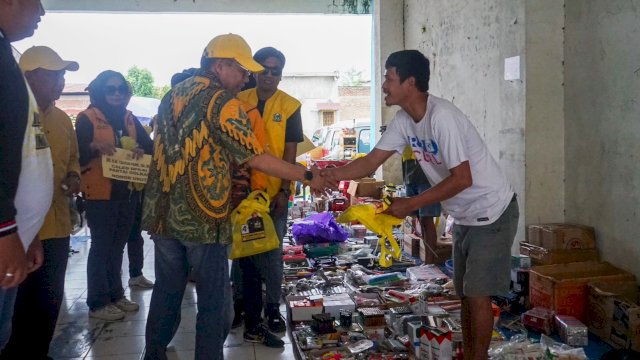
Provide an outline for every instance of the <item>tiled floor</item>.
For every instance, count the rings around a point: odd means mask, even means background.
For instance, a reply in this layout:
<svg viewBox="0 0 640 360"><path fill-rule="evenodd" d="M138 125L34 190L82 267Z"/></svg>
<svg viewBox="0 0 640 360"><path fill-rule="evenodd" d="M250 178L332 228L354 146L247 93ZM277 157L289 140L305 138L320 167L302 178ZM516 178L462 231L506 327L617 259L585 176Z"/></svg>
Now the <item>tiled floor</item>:
<svg viewBox="0 0 640 360"><path fill-rule="evenodd" d="M65 302L62 306L60 315L50 350L50 355L55 359L93 359L116 360L139 360L144 350L144 336L146 319L152 290L125 289L126 296L140 305L140 310L135 313L130 313L123 321L113 322L97 321L88 317L88 308L86 304L86 293L87 289L86 274L87 257L90 243L88 231L72 238L72 249L79 251L70 256L66 275L65 294ZM189 283L182 305L182 319L178 332L170 345L168 353L169 359L180 360L193 359L195 346L196 295L194 285ZM288 336L284 335L285 349L274 349L242 342L242 328L232 331L226 342L224 352L227 359L259 360L274 359L295 359ZM146 237L145 250L144 275L154 281L153 252L153 242ZM123 269L123 285L128 283L128 263L125 249Z"/></svg>

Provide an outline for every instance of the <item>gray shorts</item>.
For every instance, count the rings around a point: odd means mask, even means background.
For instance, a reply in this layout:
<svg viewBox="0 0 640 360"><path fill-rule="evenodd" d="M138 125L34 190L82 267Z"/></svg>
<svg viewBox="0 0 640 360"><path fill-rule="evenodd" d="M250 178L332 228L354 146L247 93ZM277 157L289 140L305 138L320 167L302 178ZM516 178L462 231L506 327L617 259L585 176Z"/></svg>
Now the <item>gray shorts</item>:
<svg viewBox="0 0 640 360"><path fill-rule="evenodd" d="M453 225L453 248L454 280L455 290L459 296L476 297L504 295L508 293L510 284L511 248L516 234L519 216L518 203L514 194L513 199L500 217L492 224L481 226L475 226Z"/></svg>

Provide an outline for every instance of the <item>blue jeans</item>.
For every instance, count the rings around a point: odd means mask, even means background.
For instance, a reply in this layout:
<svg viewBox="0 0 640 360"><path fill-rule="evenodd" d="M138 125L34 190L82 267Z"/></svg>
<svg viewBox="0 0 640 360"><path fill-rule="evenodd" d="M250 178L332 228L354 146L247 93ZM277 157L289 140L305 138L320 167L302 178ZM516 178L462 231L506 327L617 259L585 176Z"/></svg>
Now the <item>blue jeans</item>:
<svg viewBox="0 0 640 360"><path fill-rule="evenodd" d="M8 342L10 338L12 327L12 320L14 308L14 305L18 289L18 286L13 288L7 289L0 288L0 352Z"/></svg>
<svg viewBox="0 0 640 360"><path fill-rule="evenodd" d="M229 246L217 244L198 244L165 237L153 236L155 247L155 270L156 280L152 295L146 326L146 345L145 360L167 360L166 348L174 336L180 323L181 304L184 294L190 266L196 279L197 306L195 359L223 359L223 345L231 328L232 316L232 307L228 260Z"/></svg>
<svg viewBox="0 0 640 360"><path fill-rule="evenodd" d="M91 247L89 253L87 267L87 279L88 283L87 304L91 310L97 310L122 298L124 294L121 277L121 271L124 247L129 237L137 208L137 199L129 200L107 200L103 201L91 200L86 202L86 215L91 234Z"/></svg>

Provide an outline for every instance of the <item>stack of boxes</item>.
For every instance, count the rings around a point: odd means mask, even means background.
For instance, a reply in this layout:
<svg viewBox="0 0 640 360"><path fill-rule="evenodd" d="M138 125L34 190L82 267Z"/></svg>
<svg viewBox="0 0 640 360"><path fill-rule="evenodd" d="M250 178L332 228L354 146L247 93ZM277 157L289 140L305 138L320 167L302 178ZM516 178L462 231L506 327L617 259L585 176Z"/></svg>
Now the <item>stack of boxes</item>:
<svg viewBox="0 0 640 360"><path fill-rule="evenodd" d="M640 294L634 275L605 262L600 262L593 228L585 225L554 223L550 224L528 225L527 230L527 241L520 244L520 256L514 256L512 260L512 279L514 283L514 292L522 293L528 290L530 306L545 308L557 314L554 319L556 328L565 343L575 346L583 346L587 344L587 328L608 343L618 348L630 348L640 352ZM525 269L529 260L532 266L530 270Z"/></svg>
<svg viewBox="0 0 640 360"><path fill-rule="evenodd" d="M624 282L593 282L589 284L589 305L587 313L587 323L589 330L611 345L617 348L629 348L635 351L640 351L640 294L636 281L628 281Z"/></svg>
<svg viewBox="0 0 640 360"><path fill-rule="evenodd" d="M565 224L551 223L553 224L530 225L527 227L526 242L520 244L520 254L529 256L533 265L545 265L589 261L598 261L598 253L596 246L594 229L588 226L573 224Z"/></svg>

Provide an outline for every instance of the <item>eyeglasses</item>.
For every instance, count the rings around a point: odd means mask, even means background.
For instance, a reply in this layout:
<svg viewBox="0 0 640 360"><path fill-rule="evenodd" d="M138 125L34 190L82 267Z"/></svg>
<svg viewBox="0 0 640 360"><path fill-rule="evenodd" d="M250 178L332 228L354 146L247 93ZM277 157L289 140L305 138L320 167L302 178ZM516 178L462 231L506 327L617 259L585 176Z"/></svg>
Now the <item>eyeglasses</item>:
<svg viewBox="0 0 640 360"><path fill-rule="evenodd" d="M264 66L264 71L259 74L264 75L268 75L272 76L277 77L282 75L282 69L276 68L268 68Z"/></svg>
<svg viewBox="0 0 640 360"><path fill-rule="evenodd" d="M230 59L229 60L225 62L233 67L234 67L244 73L243 74L243 75L248 77L249 76L253 73L247 69L241 65L241 64L234 60Z"/></svg>
<svg viewBox="0 0 640 360"><path fill-rule="evenodd" d="M105 87L105 91L104 91L107 96L112 96L116 94L116 92L117 92L122 95L126 95L129 93L129 89L127 85L126 84L122 84L118 86L109 85Z"/></svg>

